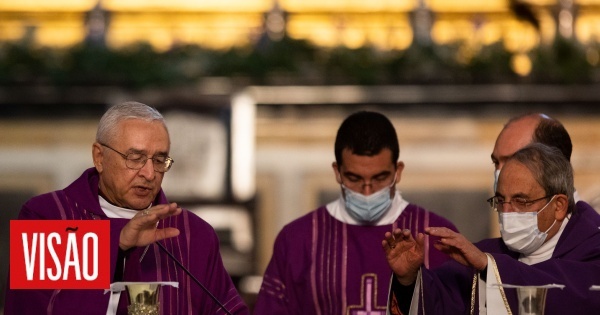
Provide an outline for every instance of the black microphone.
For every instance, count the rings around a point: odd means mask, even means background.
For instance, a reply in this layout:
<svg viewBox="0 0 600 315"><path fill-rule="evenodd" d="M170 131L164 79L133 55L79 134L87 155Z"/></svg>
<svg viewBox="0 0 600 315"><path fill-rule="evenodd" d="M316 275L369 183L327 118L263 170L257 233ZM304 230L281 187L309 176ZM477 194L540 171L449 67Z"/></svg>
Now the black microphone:
<svg viewBox="0 0 600 315"><path fill-rule="evenodd" d="M232 315L232 313L213 295L211 291L206 288L195 276L191 274L191 273L182 263L178 261L174 255L167 250L160 242L156 242L160 249L168 255L186 274L197 284L213 299L215 303L219 305L228 315Z"/></svg>

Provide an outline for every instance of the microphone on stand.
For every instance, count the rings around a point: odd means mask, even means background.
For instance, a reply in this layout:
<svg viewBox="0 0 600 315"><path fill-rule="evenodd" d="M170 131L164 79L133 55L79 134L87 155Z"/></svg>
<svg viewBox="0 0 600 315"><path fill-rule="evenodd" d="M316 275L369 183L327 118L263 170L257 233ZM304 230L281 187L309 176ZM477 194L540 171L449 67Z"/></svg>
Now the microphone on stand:
<svg viewBox="0 0 600 315"><path fill-rule="evenodd" d="M222 308L228 315L232 315L232 313L216 298L212 292L205 287L184 265L175 258L173 254L168 251L160 242L155 242L163 252L165 252L183 271L197 284L212 298L214 302Z"/></svg>

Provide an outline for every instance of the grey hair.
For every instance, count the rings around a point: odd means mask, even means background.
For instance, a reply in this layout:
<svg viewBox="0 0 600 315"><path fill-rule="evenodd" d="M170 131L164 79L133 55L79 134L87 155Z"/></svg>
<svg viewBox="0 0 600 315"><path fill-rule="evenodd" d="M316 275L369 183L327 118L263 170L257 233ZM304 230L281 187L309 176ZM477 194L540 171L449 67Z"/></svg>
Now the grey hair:
<svg viewBox="0 0 600 315"><path fill-rule="evenodd" d="M568 198L568 213L574 212L575 204L573 196L574 192L574 187L573 170L571 164L558 148L545 145L541 143L533 143L521 149L506 161L515 160L522 164L530 170L539 184L543 187L546 195L565 194Z"/></svg>
<svg viewBox="0 0 600 315"><path fill-rule="evenodd" d="M107 144L113 138L117 125L122 121L129 119L139 119L150 122L156 120L162 122L166 130L166 125L164 121L164 117L154 108L138 102L132 101L129 101L110 107L101 118L99 123L96 135L96 142Z"/></svg>

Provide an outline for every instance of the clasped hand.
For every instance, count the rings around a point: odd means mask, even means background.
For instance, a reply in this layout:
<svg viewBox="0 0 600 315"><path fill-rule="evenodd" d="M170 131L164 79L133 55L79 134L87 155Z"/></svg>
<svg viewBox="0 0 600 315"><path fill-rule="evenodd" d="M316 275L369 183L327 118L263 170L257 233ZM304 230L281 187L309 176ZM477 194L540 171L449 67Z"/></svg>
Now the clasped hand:
<svg viewBox="0 0 600 315"><path fill-rule="evenodd" d="M424 259L424 250L425 234L437 240L433 243L436 249L445 253L458 262L466 266L472 267L478 270L483 270L487 265L487 256L461 234L444 227L429 227L425 229L425 233L418 233L416 239L414 239L409 229L396 229L392 232L385 232L385 238L382 242L382 246L385 252L388 263L399 281L403 285L410 285L415 282L419 269L423 263Z"/></svg>
<svg viewBox="0 0 600 315"><path fill-rule="evenodd" d="M120 235L119 245L122 250L127 250L133 247L138 247L145 246L160 240L172 237L178 236L180 232L177 228L169 227L162 229L158 229L158 222L168 217L175 215L179 215L183 210L178 207L176 203L158 205L144 210L140 210L122 229Z"/></svg>

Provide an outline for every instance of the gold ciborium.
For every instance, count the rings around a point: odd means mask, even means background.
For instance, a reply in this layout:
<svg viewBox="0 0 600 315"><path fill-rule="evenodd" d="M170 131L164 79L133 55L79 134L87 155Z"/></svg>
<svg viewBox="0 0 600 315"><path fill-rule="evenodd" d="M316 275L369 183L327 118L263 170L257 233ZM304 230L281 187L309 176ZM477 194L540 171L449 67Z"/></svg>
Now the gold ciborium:
<svg viewBox="0 0 600 315"><path fill-rule="evenodd" d="M128 315L160 315L159 308L160 310L159 295L160 285L157 283L145 283L141 282L139 283L130 283L126 284L129 298Z"/></svg>

